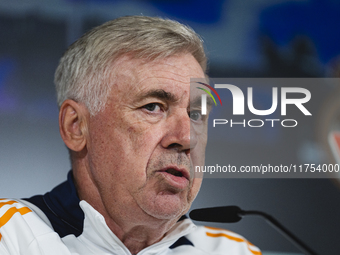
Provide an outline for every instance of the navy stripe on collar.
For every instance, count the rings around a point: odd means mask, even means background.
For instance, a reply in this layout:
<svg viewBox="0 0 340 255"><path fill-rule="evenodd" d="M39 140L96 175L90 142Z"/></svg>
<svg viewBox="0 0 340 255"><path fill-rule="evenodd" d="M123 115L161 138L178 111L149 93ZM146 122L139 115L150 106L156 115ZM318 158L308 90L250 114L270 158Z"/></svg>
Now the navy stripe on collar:
<svg viewBox="0 0 340 255"><path fill-rule="evenodd" d="M173 249L179 246L184 245L189 245L194 246L192 242L184 236L183 236L180 238L173 244L168 248Z"/></svg>
<svg viewBox="0 0 340 255"><path fill-rule="evenodd" d="M67 180L56 187L51 191L43 195L39 195L23 200L26 200L32 203L38 207L43 211L50 221L54 229L59 235L61 238L67 235L72 234L78 236L82 233L83 229L84 214L82 210L79 205L80 200L79 200L76 189L74 183L72 171L69 171Z"/></svg>

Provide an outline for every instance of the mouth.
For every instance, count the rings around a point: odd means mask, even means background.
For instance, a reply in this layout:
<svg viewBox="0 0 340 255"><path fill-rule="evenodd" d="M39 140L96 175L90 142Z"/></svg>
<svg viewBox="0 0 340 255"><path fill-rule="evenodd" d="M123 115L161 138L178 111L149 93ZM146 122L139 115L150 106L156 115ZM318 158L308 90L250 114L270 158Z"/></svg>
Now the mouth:
<svg viewBox="0 0 340 255"><path fill-rule="evenodd" d="M185 177L182 171L172 168L168 168L170 169L165 170L166 173L179 177Z"/></svg>
<svg viewBox="0 0 340 255"><path fill-rule="evenodd" d="M170 185L179 189L183 189L187 187L189 183L190 179L190 173L185 169L174 167L167 167L167 168L160 170L159 173L163 175Z"/></svg>

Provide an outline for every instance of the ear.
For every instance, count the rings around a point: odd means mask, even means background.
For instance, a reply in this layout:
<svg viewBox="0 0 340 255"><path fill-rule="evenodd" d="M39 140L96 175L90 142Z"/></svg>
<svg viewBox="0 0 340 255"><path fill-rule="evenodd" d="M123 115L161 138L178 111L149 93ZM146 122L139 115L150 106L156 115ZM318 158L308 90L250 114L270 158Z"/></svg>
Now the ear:
<svg viewBox="0 0 340 255"><path fill-rule="evenodd" d="M70 150L79 152L79 151L83 150L86 145L87 129L87 121L89 117L88 111L84 105L69 99L64 101L60 108L59 115L59 127L61 136L63 140L66 145Z"/></svg>

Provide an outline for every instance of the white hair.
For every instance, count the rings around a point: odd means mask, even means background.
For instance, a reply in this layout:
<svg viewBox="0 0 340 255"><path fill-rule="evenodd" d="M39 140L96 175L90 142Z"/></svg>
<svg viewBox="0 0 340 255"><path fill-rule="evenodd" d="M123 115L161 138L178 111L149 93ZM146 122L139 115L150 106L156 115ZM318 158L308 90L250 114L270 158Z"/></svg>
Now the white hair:
<svg viewBox="0 0 340 255"><path fill-rule="evenodd" d="M202 39L189 27L172 20L155 17L135 16L125 16L105 23L91 30L85 34L68 48L61 59L55 74L55 82L59 108L66 99L70 99L84 103L92 116L104 109L112 84L109 78L113 62L119 57L125 54L129 54L136 58L144 58L151 61L157 59L164 58L181 53L191 53L200 65L205 73L206 69L206 59Z"/></svg>

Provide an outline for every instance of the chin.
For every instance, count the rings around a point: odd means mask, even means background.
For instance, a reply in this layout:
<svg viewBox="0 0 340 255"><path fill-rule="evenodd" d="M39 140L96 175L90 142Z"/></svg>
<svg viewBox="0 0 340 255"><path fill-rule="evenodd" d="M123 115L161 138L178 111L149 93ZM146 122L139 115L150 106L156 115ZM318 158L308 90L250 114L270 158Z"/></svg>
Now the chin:
<svg viewBox="0 0 340 255"><path fill-rule="evenodd" d="M145 204L142 208L146 213L158 219L167 220L177 219L179 218L189 210L190 206L190 205L186 200L186 198L184 202L184 199L172 194L161 194L163 195L158 195L153 201L151 200L147 201L150 203Z"/></svg>

